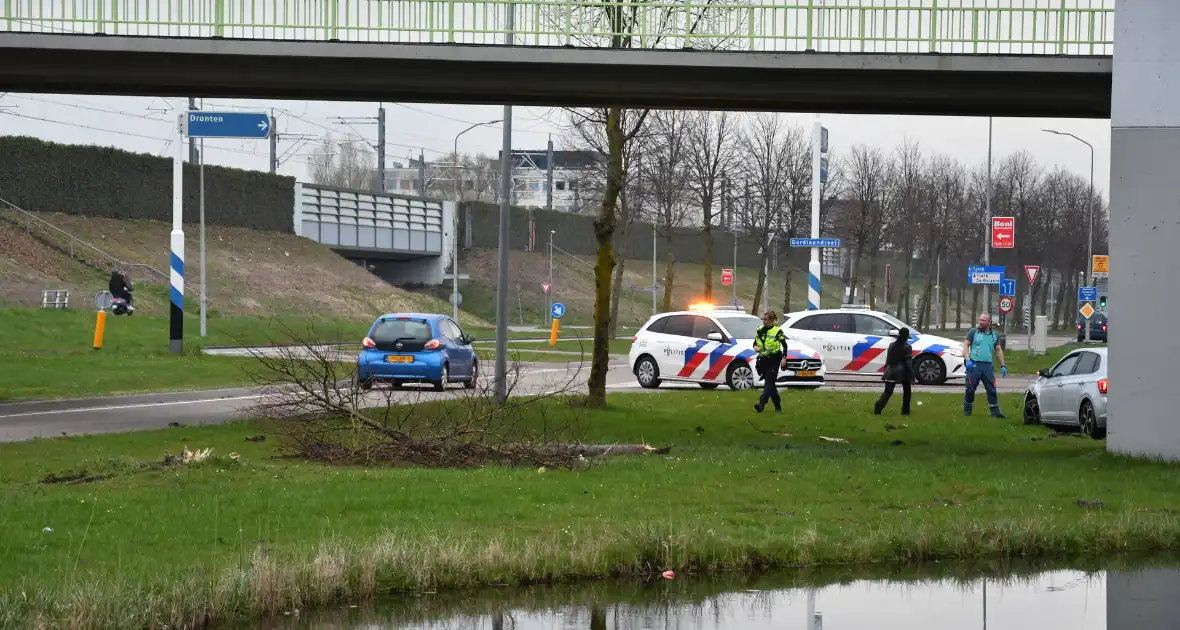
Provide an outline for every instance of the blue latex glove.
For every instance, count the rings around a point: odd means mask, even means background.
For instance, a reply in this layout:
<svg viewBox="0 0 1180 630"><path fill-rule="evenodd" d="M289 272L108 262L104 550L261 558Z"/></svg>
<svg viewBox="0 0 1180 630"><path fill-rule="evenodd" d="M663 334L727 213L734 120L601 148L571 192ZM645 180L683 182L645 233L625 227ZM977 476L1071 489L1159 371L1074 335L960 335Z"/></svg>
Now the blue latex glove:
<svg viewBox="0 0 1180 630"><path fill-rule="evenodd" d="M1001 376L1006 377L1008 373L1006 366L1002 366L1001 369Z"/></svg>
<svg viewBox="0 0 1180 630"><path fill-rule="evenodd" d="M965 367L967 370L971 370L974 366L974 362L972 360L968 359L967 359L965 363Z"/></svg>

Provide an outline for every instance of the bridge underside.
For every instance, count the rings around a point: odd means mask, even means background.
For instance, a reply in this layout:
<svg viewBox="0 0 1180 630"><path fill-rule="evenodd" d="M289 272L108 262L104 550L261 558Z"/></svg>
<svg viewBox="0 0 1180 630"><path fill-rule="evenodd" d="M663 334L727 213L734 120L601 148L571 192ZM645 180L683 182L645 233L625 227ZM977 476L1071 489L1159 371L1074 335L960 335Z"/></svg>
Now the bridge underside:
<svg viewBox="0 0 1180 630"><path fill-rule="evenodd" d="M560 106L612 105L663 108L878 114L1108 118L1111 110L1112 59L1108 57L907 54L783 53L579 49L428 44L388 44L24 34L7 33L0 37L0 91L137 95L461 103Z"/></svg>

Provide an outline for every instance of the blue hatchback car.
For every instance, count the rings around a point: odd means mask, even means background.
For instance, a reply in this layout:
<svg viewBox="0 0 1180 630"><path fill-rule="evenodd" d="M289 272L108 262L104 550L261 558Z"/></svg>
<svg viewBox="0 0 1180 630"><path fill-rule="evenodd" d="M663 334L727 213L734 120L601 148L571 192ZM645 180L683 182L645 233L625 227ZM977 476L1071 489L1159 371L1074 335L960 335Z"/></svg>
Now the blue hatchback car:
<svg viewBox="0 0 1180 630"><path fill-rule="evenodd" d="M431 384L436 391L442 391L448 383L463 383L466 389L474 389L478 376L478 360L471 344L475 340L472 336L463 332L449 316L435 314L401 313L383 315L375 321L362 343L363 347L358 357L356 381L361 388L368 389L378 382L386 382L395 387L410 382Z"/></svg>

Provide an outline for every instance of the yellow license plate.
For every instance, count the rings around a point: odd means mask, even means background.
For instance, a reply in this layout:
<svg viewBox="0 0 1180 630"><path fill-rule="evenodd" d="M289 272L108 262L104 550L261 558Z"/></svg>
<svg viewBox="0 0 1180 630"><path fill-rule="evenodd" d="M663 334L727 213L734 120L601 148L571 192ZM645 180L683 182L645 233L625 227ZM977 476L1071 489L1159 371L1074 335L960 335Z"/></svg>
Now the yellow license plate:
<svg viewBox="0 0 1180 630"><path fill-rule="evenodd" d="M811 371L800 371L796 374L801 377L815 377L818 373L815 371Z"/></svg>
<svg viewBox="0 0 1180 630"><path fill-rule="evenodd" d="M388 355L386 358L386 362L391 363L413 363L414 359L412 356L394 355Z"/></svg>

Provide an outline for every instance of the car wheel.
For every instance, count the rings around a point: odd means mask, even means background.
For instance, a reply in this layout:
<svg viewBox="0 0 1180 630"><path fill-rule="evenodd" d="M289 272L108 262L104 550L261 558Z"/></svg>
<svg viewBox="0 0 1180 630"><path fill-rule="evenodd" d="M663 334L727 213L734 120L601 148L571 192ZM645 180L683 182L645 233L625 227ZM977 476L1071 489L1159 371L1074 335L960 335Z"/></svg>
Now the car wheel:
<svg viewBox="0 0 1180 630"><path fill-rule="evenodd" d="M753 370L747 362L740 361L730 367L727 374L727 384L730 389L737 391L754 389L756 378Z"/></svg>
<svg viewBox="0 0 1180 630"><path fill-rule="evenodd" d="M435 391L444 391L446 384L450 382L449 367L450 366L444 365L442 379L437 381L432 382L434 392Z"/></svg>
<svg viewBox="0 0 1180 630"><path fill-rule="evenodd" d="M1041 418L1039 408L1039 402L1035 396L1027 396L1024 404L1023 413L1023 421L1025 425L1037 425L1041 424Z"/></svg>
<svg viewBox="0 0 1180 630"><path fill-rule="evenodd" d="M469 380L464 383L464 388L470 390L475 389L476 384L478 379L478 362L474 362L472 365L472 372Z"/></svg>
<svg viewBox="0 0 1180 630"><path fill-rule="evenodd" d="M935 385L942 384L946 379L946 370L944 362L934 355L927 354L925 355L920 355L914 363L914 370L918 383L924 385Z"/></svg>
<svg viewBox="0 0 1180 630"><path fill-rule="evenodd" d="M1097 420L1093 405L1090 401L1086 400L1081 405L1079 412L1079 423L1082 433L1096 440L1104 439L1107 430L1098 427Z"/></svg>
<svg viewBox="0 0 1180 630"><path fill-rule="evenodd" d="M714 390L718 388L720 384L718 383L711 383L703 382L698 384L702 389L709 390Z"/></svg>
<svg viewBox="0 0 1180 630"><path fill-rule="evenodd" d="M635 375L641 387L648 389L653 389L659 387L661 380L659 376L659 369L654 359L649 356L644 356L638 362L635 367Z"/></svg>

